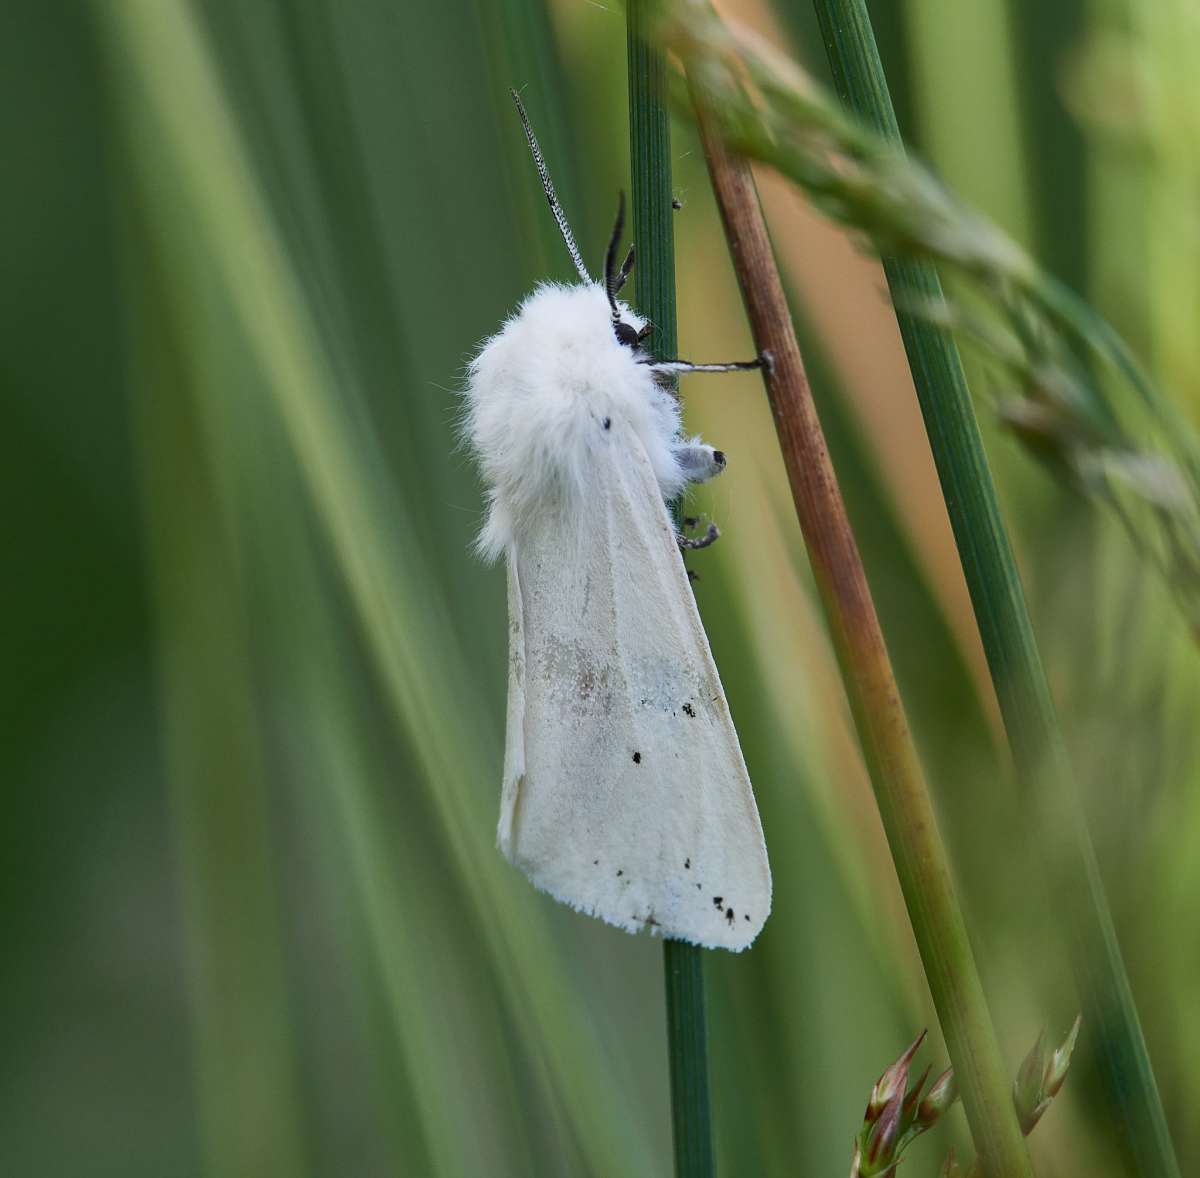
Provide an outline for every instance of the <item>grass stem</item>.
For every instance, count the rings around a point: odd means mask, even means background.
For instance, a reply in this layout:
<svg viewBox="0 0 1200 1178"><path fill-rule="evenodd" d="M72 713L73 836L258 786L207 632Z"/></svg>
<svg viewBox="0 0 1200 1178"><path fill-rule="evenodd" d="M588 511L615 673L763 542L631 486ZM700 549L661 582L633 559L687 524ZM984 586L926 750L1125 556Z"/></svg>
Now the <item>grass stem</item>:
<svg viewBox="0 0 1200 1178"><path fill-rule="evenodd" d="M948 512L1017 771L1031 797L1049 789L1063 832L1051 850L1058 864L1050 876L1070 940L1080 997L1117 1133L1133 1171L1144 1178L1178 1178L1179 1170L1086 824L1077 801L1074 782L984 450L957 348L947 335L903 308L941 299L940 281L927 261L884 257L883 262ZM899 131L865 0L813 0L836 87L843 101L863 120L899 145Z"/></svg>
<svg viewBox="0 0 1200 1178"><path fill-rule="evenodd" d="M1031 1178L1031 1164L1012 1106L1009 1080L985 1001L922 768L917 757L880 626L810 392L780 278L748 164L729 154L698 111L705 153L756 345L771 357L766 384L793 497L916 940L955 1069L975 1144L991 1175Z"/></svg>
<svg viewBox="0 0 1200 1178"><path fill-rule="evenodd" d="M677 350L671 162L666 63L663 54L646 39L644 0L630 0L627 9L632 224L638 259L634 272L636 308L655 326L649 342L658 359L675 359ZM710 1178L714 1174L702 949L679 941L664 942L664 961L675 1168L677 1178Z"/></svg>

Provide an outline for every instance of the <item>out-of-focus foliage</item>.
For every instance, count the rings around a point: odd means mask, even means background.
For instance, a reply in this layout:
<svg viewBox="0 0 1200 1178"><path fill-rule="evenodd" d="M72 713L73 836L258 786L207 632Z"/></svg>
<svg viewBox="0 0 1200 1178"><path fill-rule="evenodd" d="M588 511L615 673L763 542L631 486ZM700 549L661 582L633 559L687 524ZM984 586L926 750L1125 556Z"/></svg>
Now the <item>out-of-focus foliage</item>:
<svg viewBox="0 0 1200 1178"><path fill-rule="evenodd" d="M977 347L989 363L995 415L1058 478L1112 511L1134 545L1174 591L1190 624L1200 635L1200 440L1171 400L1160 391L1107 321L1039 267L1013 240L944 185L927 168L855 118L789 59L751 32L723 21L704 0L685 0L661 9L661 39L679 54L689 83L732 144L747 156L778 168L830 218L863 236L865 244L883 254L935 261L969 290L976 309L951 302L911 303L905 309L954 331Z"/></svg>
<svg viewBox="0 0 1200 1178"><path fill-rule="evenodd" d="M14 0L0 17L5 469L10 483L3 778L6 789L0 1172L37 1175L665 1174L670 1159L660 947L568 913L534 892L492 849L503 729L505 616L502 578L467 555L481 503L453 430L464 359L538 277L570 278L506 94L522 90L583 250L602 253L615 190L626 183L625 43L620 13L602 4L285 0ZM709 959L714 1111L723 1174L843 1173L867 1083L932 1016L821 626L757 379L750 376L686 381L687 421L730 452L730 470L701 498L724 537L700 562L698 593L758 793L776 877L775 913L752 953ZM1178 103L1195 101L1186 4L1065 6L1050 22L1028 0L987 0L992 22L1017 31L1006 45L940 42L922 0L879 8L884 49L913 138L958 187L1098 302L1178 392L1198 387L1190 304L1200 275L1191 214L1200 188ZM977 950L1013 1069L1038 1025L1063 1023L1078 1008L1043 896L1026 889L1028 842L1038 824L1009 791L976 647L898 349L868 266L784 192L767 188L768 213L797 296L815 388L967 901ZM998 435L990 440L1073 746L1184 1172L1200 1164L1195 1057L1200 1033L1188 939L1200 887L1196 651L1157 581L1123 541ZM676 128L681 352L699 359L741 354L748 343L695 142ZM1033 1151L1047 1172L1111 1174L1086 1070L1086 1026L1070 1082L1038 1128ZM1095 99L1082 130L1060 101L1128 50L1123 67L1150 85L1133 147ZM1011 89L932 102L948 64L1009 53ZM790 19L763 32L813 61L810 24ZM959 116L975 105L1009 127L984 143ZM929 1133L931 1157L963 1137L957 1111ZM979 193L973 166L1027 179ZM1025 209L992 206L1019 190Z"/></svg>

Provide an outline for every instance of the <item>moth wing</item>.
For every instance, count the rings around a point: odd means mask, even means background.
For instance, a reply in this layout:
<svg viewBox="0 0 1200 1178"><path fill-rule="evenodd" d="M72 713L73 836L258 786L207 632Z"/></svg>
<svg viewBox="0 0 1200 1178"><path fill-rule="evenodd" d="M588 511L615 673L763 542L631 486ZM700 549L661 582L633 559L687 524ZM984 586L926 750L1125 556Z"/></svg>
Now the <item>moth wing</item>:
<svg viewBox="0 0 1200 1178"><path fill-rule="evenodd" d="M770 910L771 879L758 812L733 723L650 461L632 431L613 427L599 447L587 518L548 520L522 537L509 555L510 673L508 736L499 845L538 887L565 903L629 931L645 930L707 946L740 950L754 941Z"/></svg>
<svg viewBox="0 0 1200 1178"><path fill-rule="evenodd" d="M525 640L523 607L516 562L510 557L507 563L507 588L509 619L509 674L505 754L500 816L497 833L497 845L510 861L514 857L512 843L515 808L525 773Z"/></svg>

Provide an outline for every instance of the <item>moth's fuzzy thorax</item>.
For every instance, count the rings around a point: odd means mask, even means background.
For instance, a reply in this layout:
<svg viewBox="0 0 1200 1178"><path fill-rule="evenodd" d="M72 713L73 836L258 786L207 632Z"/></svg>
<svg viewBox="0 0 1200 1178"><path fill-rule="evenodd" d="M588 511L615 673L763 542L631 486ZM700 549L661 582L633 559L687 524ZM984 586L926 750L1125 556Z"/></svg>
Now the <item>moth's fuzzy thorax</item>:
<svg viewBox="0 0 1200 1178"><path fill-rule="evenodd" d="M680 418L676 398L659 386L640 354L617 340L605 291L599 283L571 285L545 284L538 286L472 360L466 396L465 435L481 467L489 503L487 519L476 546L487 559L496 559L544 512L583 513L596 462L605 456L603 447L629 443L630 432L645 450L665 499L675 497L687 481L675 449L679 440ZM622 319L639 330L646 322L621 303Z"/></svg>

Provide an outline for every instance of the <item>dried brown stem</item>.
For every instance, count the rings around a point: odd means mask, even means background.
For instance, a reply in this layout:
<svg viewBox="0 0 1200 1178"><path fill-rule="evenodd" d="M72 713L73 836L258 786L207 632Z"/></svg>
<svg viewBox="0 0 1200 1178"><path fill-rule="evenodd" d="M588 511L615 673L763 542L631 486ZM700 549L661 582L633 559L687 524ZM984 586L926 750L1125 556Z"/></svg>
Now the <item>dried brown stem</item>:
<svg viewBox="0 0 1200 1178"><path fill-rule="evenodd" d="M747 162L729 154L700 109L696 111L714 190L756 344L769 360L764 376L795 507L834 642L866 762L925 971L962 1092L964 1106L985 1174L995 1178L1033 1178L1028 1154L1012 1108L1009 1084L981 987L922 768L918 760L880 626L808 384L781 281Z"/></svg>

